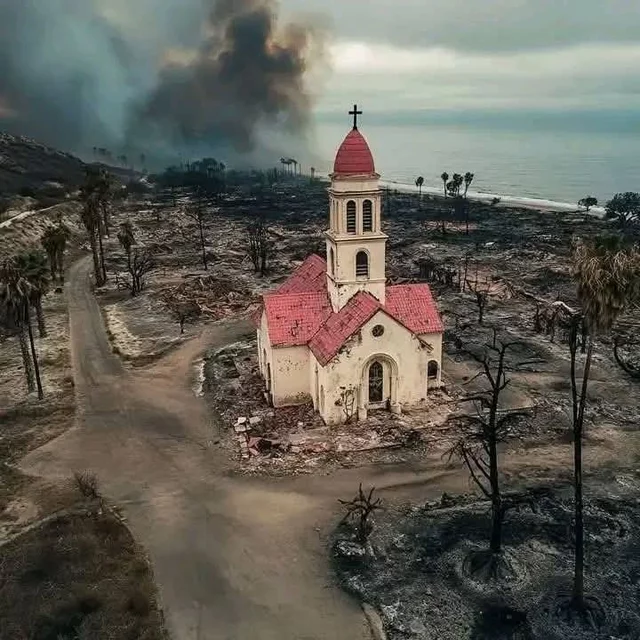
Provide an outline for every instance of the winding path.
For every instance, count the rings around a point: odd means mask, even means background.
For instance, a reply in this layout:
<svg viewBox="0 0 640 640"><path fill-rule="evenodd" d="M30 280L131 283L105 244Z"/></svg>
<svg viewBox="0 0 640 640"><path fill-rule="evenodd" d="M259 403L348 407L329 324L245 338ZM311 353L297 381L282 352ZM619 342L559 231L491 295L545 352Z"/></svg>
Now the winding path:
<svg viewBox="0 0 640 640"><path fill-rule="evenodd" d="M215 431L204 405L188 388L192 362L208 346L223 345L248 332L249 327L242 323L207 328L202 335L150 367L134 371L126 370L111 352L100 310L89 286L90 260L84 259L72 266L66 286L70 312L71 349L78 406L76 425L65 434L27 456L21 464L26 471L49 477L68 478L74 469L87 469L97 473L103 492L122 506L134 533L148 551L153 564L169 629L176 640L363 640L370 637L360 607L335 585L326 552L326 540L337 515L336 498L351 495L360 481L406 498L426 500L446 491L466 490L468 477L458 470L437 470L432 466L375 466L345 470L329 475L277 479L230 476L226 459L213 443ZM555 448L542 456L547 465L554 454L558 468L565 467L568 455ZM535 464L531 451L526 453L527 464L516 464L519 471Z"/></svg>
<svg viewBox="0 0 640 640"><path fill-rule="evenodd" d="M225 344L248 331L246 323L213 328L150 368L134 371L126 370L111 352L99 307L89 286L90 262L84 258L71 268L66 289L69 302L72 357L79 413L75 426L64 435L29 455L21 464L25 470L45 476L68 478L74 469L87 469L97 473L103 492L123 507L133 532L148 551L154 567L169 628L177 640L239 639L341 639L358 640L370 637L359 606L334 585L325 549L326 537L333 522L337 497L352 493L360 476L351 470L332 478L250 479L229 476L225 459L212 443L215 434L203 403L187 388L193 360L208 345ZM405 472L387 481L405 483L414 473Z"/></svg>

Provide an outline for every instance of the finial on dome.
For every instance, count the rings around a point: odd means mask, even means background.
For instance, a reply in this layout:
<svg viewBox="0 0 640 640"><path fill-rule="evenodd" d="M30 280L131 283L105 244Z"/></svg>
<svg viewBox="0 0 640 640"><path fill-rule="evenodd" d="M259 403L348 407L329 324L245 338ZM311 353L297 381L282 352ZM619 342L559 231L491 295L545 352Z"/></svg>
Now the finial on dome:
<svg viewBox="0 0 640 640"><path fill-rule="evenodd" d="M357 119L358 115L362 115L364 113L360 110L358 110L358 108L357 104L354 104L354 106L353 110L349 112L349 115L353 115L354 120L353 129L356 130L358 129L357 123Z"/></svg>

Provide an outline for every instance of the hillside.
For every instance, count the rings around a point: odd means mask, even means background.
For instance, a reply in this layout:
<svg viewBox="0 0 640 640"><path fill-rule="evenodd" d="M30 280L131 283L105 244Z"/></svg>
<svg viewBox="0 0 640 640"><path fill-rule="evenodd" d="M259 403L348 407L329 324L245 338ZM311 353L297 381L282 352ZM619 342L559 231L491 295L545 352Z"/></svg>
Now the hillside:
<svg viewBox="0 0 640 640"><path fill-rule="evenodd" d="M85 164L79 159L71 155L54 149L29 138L14 136L0 131L0 194L5 197L18 194L30 195L32 191L37 193L47 186L55 188L55 183L63 187L65 191L74 188L82 181Z"/></svg>

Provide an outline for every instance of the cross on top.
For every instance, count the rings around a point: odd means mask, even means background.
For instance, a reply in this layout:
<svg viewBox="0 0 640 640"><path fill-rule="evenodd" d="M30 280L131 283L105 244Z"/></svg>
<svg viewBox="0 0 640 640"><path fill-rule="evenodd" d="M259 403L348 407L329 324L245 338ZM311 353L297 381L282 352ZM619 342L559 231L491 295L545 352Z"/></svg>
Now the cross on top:
<svg viewBox="0 0 640 640"><path fill-rule="evenodd" d="M364 113L360 110L358 110L357 104L354 104L354 106L353 110L349 112L349 115L353 115L354 119L353 129L357 129L357 119L358 115L362 115Z"/></svg>

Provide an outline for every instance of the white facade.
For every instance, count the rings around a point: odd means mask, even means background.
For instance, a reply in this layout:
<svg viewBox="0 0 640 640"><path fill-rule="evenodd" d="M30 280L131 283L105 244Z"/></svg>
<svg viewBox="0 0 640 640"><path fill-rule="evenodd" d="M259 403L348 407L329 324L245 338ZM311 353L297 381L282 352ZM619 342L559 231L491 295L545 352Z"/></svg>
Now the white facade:
<svg viewBox="0 0 640 640"><path fill-rule="evenodd" d="M260 367L271 402L277 407L311 402L328 425L366 418L371 410L387 410L397 413L408 407L418 408L424 404L429 390L441 385L442 325L426 285L411 285L402 290L420 289L421 301L428 300L433 308L432 331L409 329L428 325L427 321L416 324L415 314L423 313L424 303L408 310L405 305L385 306L394 288L386 288L385 264L387 236L382 232L379 176L373 172L366 175L346 176L334 173L329 191L329 227L326 233L326 278L318 288L315 279L310 296L326 296L329 320L318 320L304 345L282 338L282 317L269 317L269 305L265 304L258 328L258 348ZM368 310L367 320L354 325L358 301L364 294L363 307ZM293 294L276 292L268 295L276 302L279 295L291 301ZM333 326L349 333L339 337L339 343L328 344L337 339ZM297 328L301 322L292 318L291 324ZM322 331L326 334L322 340L317 340ZM278 330L278 343L272 340ZM402 298L396 291L395 300Z"/></svg>

